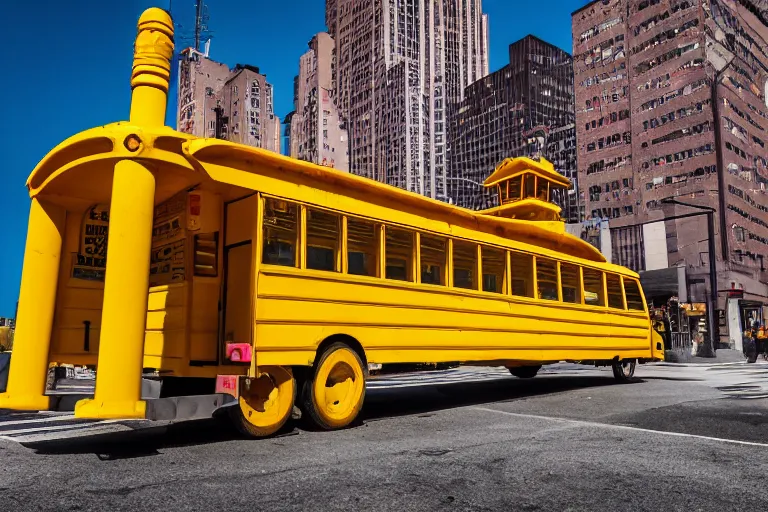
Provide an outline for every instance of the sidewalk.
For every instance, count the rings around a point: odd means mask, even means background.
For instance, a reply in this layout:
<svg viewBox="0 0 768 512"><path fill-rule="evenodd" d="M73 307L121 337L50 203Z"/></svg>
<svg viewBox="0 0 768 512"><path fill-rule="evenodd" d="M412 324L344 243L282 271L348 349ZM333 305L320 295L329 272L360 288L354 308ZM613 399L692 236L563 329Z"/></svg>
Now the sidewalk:
<svg viewBox="0 0 768 512"><path fill-rule="evenodd" d="M705 364L715 364L728 363L745 362L746 358L742 352L734 349L717 349L715 358L709 358L696 356L692 356L689 350L669 350L665 351L665 363Z"/></svg>

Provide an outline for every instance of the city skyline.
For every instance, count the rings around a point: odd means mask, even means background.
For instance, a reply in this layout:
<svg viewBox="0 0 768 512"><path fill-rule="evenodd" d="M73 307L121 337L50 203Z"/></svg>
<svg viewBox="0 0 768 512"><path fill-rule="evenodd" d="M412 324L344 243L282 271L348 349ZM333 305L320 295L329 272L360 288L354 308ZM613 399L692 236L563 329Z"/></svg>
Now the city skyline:
<svg viewBox="0 0 768 512"><path fill-rule="evenodd" d="M24 184L35 165L55 146L78 131L127 118L130 98L128 90L132 45L126 43L135 37L137 18L144 9L155 6L169 8L168 0L137 0L115 4L87 0L66 3L50 3L42 17L38 3L17 1L6 8L3 27L9 47L25 50L7 52L8 66L20 74L34 75L44 61L47 72L57 77L57 97L72 99L85 98L98 108L83 108L83 101L62 101L57 106L55 116L46 118L43 131L39 129L43 109L29 111L34 98L48 97L51 91L45 80L25 84L18 101L10 101L8 113L17 122L2 124L0 134L13 150L2 158L4 177L8 185L0 188L0 202L3 206L5 247L0 253L0 316L13 316L18 295L29 203ZM241 0L211 2L209 26L214 34L210 50L214 59L233 67L238 63L258 65L275 87L275 112L281 118L293 109L293 83L299 57L306 52L307 43L314 34L325 31L325 2L321 0L257 3ZM557 0L548 4L547 23L533 23L540 14L536 3L502 0L484 0L483 9L489 16L490 66L491 72L506 62L508 44L531 33L569 52L571 43L570 13L584 4L582 0ZM173 6L179 33L189 33L195 2L175 0ZM167 110L166 123L174 127L177 114L173 103ZM179 49L192 43L179 37L176 43ZM35 38L29 39L29 28L36 27Z"/></svg>

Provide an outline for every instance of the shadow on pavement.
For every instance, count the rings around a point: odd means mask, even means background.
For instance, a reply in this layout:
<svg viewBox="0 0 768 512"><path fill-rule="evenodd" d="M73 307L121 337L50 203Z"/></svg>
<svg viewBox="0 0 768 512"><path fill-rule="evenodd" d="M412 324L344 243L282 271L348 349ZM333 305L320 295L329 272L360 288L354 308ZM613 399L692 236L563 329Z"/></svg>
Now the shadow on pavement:
<svg viewBox="0 0 768 512"><path fill-rule="evenodd" d="M489 381L452 383L409 387L372 389L367 392L365 405L356 424L382 420L393 417L431 413L441 410L468 406L511 401L581 389L617 385L612 376L563 376L543 375L530 380L512 378ZM161 455L161 449L235 441L245 439L223 418L181 422L159 427L143 428L122 432L23 444L39 453L48 455L95 454L102 461ZM301 421L290 420L284 429L276 435L266 439L252 442L272 442L277 438L299 434L305 428ZM626 385L643 383L643 379L636 379Z"/></svg>
<svg viewBox="0 0 768 512"><path fill-rule="evenodd" d="M375 389L366 393L366 402L361 414L361 422L375 421L398 416L429 413L453 408L511 401L581 389L617 385L612 376L549 376L544 375L531 379L519 379L513 378L488 381L455 383L414 388ZM642 379L636 379L626 385L641 383Z"/></svg>

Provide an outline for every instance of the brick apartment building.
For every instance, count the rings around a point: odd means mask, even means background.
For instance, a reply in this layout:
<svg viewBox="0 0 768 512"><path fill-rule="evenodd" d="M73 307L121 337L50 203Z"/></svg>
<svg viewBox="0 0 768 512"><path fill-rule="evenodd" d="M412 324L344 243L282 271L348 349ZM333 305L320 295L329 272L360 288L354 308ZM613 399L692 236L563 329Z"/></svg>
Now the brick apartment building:
<svg viewBox="0 0 768 512"><path fill-rule="evenodd" d="M448 194L454 203L465 208L480 209L495 206L499 198L483 188L482 183L506 157L526 156L534 158L542 156L551 161L557 170L573 181L575 187L555 199L563 209L562 216L567 222L579 222L579 216L576 191L576 144L572 60L570 54L530 34L509 46L509 64L468 86L465 90L463 99L450 119L450 170L448 178Z"/></svg>
<svg viewBox="0 0 768 512"><path fill-rule="evenodd" d="M768 98L768 0L597 0L572 13L579 184L587 218L610 218L614 262L642 271L669 266L686 266L693 300L704 301L708 287L707 227L704 216L668 221L662 219L697 210L663 201L671 199L716 209L716 251L719 290L738 290L758 308L768 300L768 273L763 260L768 251ZM646 261L650 245L666 244L667 261ZM721 294L716 308L725 314L727 294ZM658 230L646 229L653 220ZM651 230L658 235L652 240L647 239Z"/></svg>
<svg viewBox="0 0 768 512"><path fill-rule="evenodd" d="M349 142L345 124L340 115L340 111L332 97L332 64L334 41L327 33L320 32L309 41L309 50L299 58L299 75L294 78L294 111L285 116L285 123L290 125L288 132L289 156L303 160L345 171L349 171Z"/></svg>
<svg viewBox="0 0 768 512"><path fill-rule="evenodd" d="M266 76L253 66L239 64L233 69L212 60L191 47L182 52L179 64L178 85L177 130L201 137L218 138L279 152L281 140L280 121L274 112L273 86L266 81Z"/></svg>

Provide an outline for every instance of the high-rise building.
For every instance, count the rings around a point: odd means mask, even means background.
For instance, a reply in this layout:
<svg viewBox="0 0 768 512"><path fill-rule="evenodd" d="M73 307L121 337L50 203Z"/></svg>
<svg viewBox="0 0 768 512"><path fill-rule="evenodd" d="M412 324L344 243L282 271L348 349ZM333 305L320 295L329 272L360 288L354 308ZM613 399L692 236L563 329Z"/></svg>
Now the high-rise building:
<svg viewBox="0 0 768 512"><path fill-rule="evenodd" d="M290 139L291 149L290 156L341 170L348 171L348 149L349 141L344 122L332 97L332 64L334 41L327 33L318 33L309 43L309 50L300 57L299 73L294 82L294 99L295 109L290 118Z"/></svg>
<svg viewBox="0 0 768 512"><path fill-rule="evenodd" d="M437 199L447 200L447 143L450 108L461 100L465 86L488 74L488 18L482 13L482 0L326 0L326 22L330 36L334 39L332 98L339 107L349 135L350 171Z"/></svg>
<svg viewBox="0 0 768 512"><path fill-rule="evenodd" d="M489 208L497 205L498 197L484 189L482 183L505 158L523 156L534 158L543 157L552 162L557 170L573 181L573 188L555 199L563 209L561 216L568 222L579 222L579 214L576 190L576 143L572 63L570 54L533 36L529 35L509 46L509 64L468 86L465 91L464 97L450 123L450 170L447 180L449 197L459 206L475 209Z"/></svg>
<svg viewBox="0 0 768 512"><path fill-rule="evenodd" d="M273 89L259 69L253 66L239 64L231 70L225 65L214 61L194 49L183 50L179 65L178 91L177 130L197 136L218 138L279 152L281 138L279 118L274 113Z"/></svg>
<svg viewBox="0 0 768 512"><path fill-rule="evenodd" d="M768 147L768 0L597 0L572 14L579 179L587 217L611 219L613 261L641 271L677 266L686 266L691 300L703 301L709 288L707 223L704 216L664 220L674 216L701 211L680 202L716 210L717 288L743 294L742 304L758 307L768 299L768 274L763 260L768 251ZM731 314L723 293L717 303L721 318Z"/></svg>

